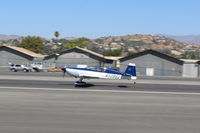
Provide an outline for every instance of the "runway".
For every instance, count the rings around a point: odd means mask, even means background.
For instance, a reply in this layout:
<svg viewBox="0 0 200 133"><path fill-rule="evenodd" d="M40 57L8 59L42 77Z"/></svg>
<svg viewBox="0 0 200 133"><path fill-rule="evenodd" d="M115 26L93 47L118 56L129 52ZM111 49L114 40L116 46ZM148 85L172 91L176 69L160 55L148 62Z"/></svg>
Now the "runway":
<svg viewBox="0 0 200 133"><path fill-rule="evenodd" d="M198 81L188 81L172 80L174 81L168 80L147 80L141 79L135 81L138 83L134 84L133 81L123 80L100 80L96 79L90 80L85 80L88 84L88 86L84 87L76 87L75 88L74 83L77 79L69 77L64 78L60 77L52 77L32 76L31 78L27 76L20 76L22 77L16 76L0 76L0 85L3 87L15 87L40 88L62 89L80 89L101 90L108 90L135 91L151 91L156 92L154 91L163 92L175 92L196 93L200 93L200 82Z"/></svg>
<svg viewBox="0 0 200 133"><path fill-rule="evenodd" d="M63 79L58 76L50 77L45 73L43 76L41 72L39 76L35 75L17 75L15 72L15 75L0 75L0 132L5 133L72 133L131 133L135 132L144 133L171 133L175 132L188 133L188 132L197 133L200 131L199 122L200 124L200 97L200 86L198 80L168 79L139 79L134 88L132 83L128 81L118 81L88 80L93 85L83 88L74 87L73 83L75 79L67 77Z"/></svg>

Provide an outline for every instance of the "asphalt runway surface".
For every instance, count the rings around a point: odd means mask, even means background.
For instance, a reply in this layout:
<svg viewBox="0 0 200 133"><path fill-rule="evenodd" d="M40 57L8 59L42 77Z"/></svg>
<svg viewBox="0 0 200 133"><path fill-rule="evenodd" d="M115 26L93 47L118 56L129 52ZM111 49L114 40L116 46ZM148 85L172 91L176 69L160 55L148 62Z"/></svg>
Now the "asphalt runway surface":
<svg viewBox="0 0 200 133"><path fill-rule="evenodd" d="M83 133L159 133L199 133L200 129L200 86L199 79L161 78L155 78L141 79L137 80L137 84L133 87L133 83L129 81L107 80L87 80L90 85L86 87L74 87L73 83L76 79L67 77L63 79L60 74L48 73L13 73L4 74L0 74L0 133Z"/></svg>

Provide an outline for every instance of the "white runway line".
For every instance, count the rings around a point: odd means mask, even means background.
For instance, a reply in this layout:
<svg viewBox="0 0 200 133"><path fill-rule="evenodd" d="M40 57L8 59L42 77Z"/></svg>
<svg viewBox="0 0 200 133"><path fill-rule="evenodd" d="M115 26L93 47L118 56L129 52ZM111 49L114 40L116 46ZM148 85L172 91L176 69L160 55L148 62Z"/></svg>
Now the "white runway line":
<svg viewBox="0 0 200 133"><path fill-rule="evenodd" d="M188 93L184 92L168 92L152 91L133 91L135 90L131 91L117 90L99 90L83 89L64 89L58 88L60 89L48 88L41 88L25 87L5 87L1 86L0 89L9 89L24 90L39 90L54 91L67 91L82 92L101 92L116 93L129 93L144 94L163 94L178 95L200 95L200 93L193 93L191 92L192 93L186 92Z"/></svg>

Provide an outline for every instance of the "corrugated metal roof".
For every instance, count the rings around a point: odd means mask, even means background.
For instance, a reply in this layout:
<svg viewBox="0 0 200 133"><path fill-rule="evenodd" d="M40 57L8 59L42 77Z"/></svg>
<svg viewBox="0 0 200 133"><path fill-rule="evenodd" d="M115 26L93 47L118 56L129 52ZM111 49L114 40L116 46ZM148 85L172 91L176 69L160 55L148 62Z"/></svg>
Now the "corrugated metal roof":
<svg viewBox="0 0 200 133"><path fill-rule="evenodd" d="M113 60L111 59L106 58L102 55L93 51L83 48L77 47L73 47L75 48L68 49L63 51L56 54L53 54L45 57L44 60L48 60L49 59L57 57L55 56L60 56L67 53L72 52L77 52L85 54L87 54L92 58L99 60L101 60L103 62L108 63L112 63Z"/></svg>
<svg viewBox="0 0 200 133"><path fill-rule="evenodd" d="M104 58L104 56L100 54L90 50L84 48L76 47L74 48L76 48L91 54L98 56L102 58Z"/></svg>
<svg viewBox="0 0 200 133"><path fill-rule="evenodd" d="M32 51L28 50L24 48L12 46L4 46L9 48L17 51L28 55L33 57L42 58L44 57L44 55L36 53Z"/></svg>
<svg viewBox="0 0 200 133"><path fill-rule="evenodd" d="M175 63L177 63L181 65L183 64L183 61L171 56L167 55L151 49L147 50L131 55L127 56L126 56L122 58L120 58L120 61L123 62L134 58L142 56L147 54L151 54L167 60L171 61Z"/></svg>

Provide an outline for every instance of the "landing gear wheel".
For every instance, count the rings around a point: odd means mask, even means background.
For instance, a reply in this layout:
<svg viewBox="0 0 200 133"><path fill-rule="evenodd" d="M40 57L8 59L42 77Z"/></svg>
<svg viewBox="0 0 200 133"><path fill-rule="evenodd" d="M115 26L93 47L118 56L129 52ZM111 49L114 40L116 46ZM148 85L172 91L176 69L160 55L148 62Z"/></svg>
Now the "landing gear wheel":
<svg viewBox="0 0 200 133"><path fill-rule="evenodd" d="M87 83L82 81L76 81L75 83L75 87L83 87L87 85Z"/></svg>

